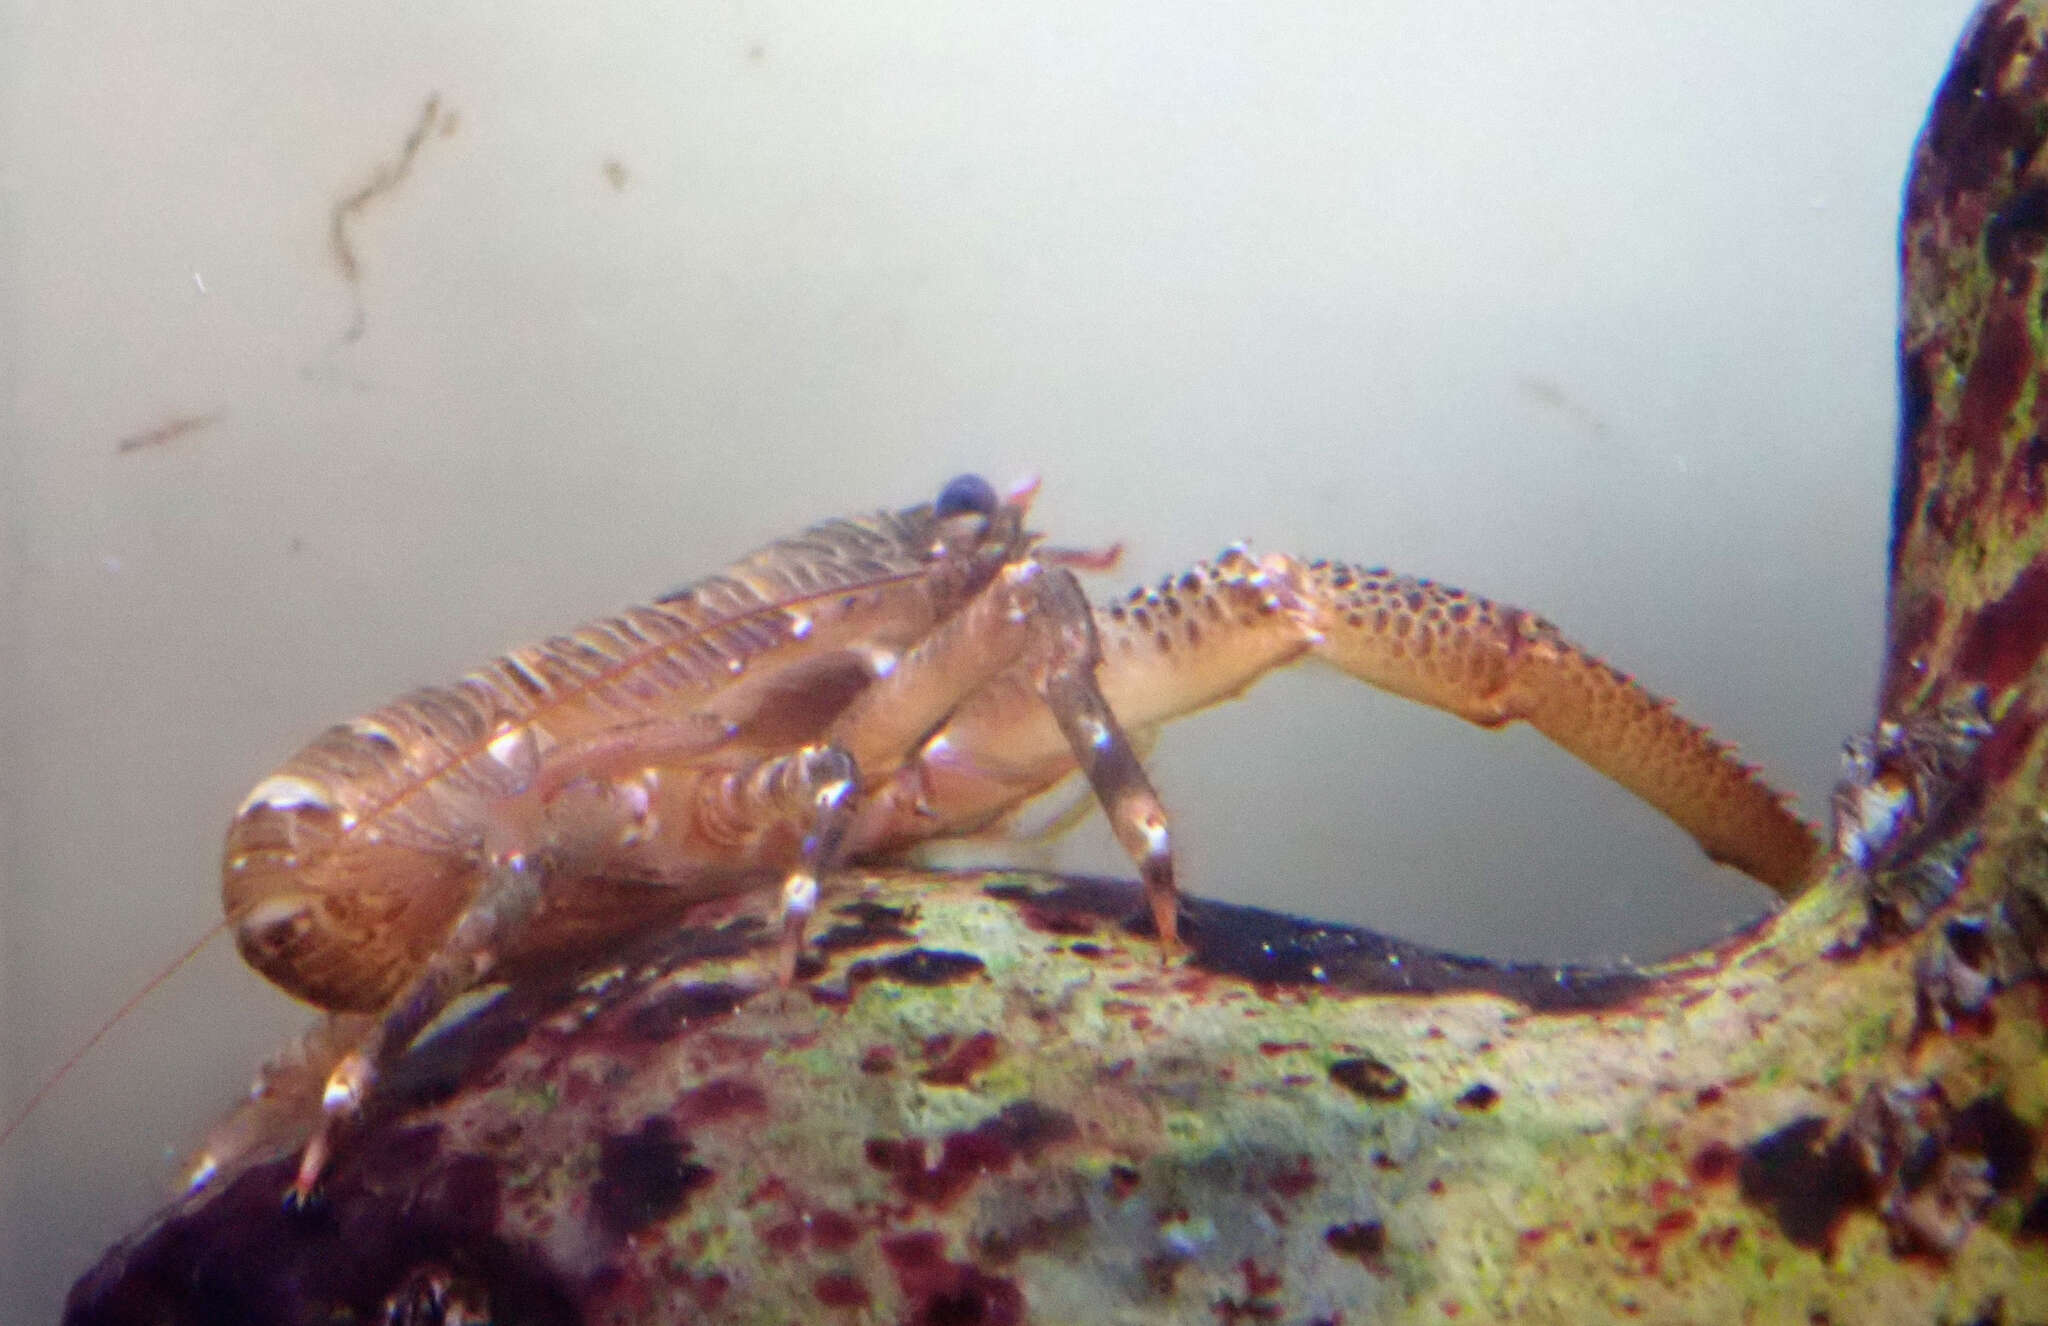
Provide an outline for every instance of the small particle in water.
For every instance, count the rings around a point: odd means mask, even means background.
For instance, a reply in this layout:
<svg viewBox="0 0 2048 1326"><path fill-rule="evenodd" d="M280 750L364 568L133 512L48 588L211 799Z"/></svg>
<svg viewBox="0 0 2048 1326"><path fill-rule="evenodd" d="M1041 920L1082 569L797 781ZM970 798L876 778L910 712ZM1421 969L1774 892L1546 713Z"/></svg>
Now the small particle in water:
<svg viewBox="0 0 2048 1326"><path fill-rule="evenodd" d="M117 454L126 454L163 445L215 424L222 416L222 411L217 410L201 414L176 416L156 426L127 436L118 441L115 448Z"/></svg>
<svg viewBox="0 0 2048 1326"><path fill-rule="evenodd" d="M352 318L341 339L347 344L361 339L365 329L365 313L361 300L362 265L350 229L372 203L395 190L408 178L423 144L432 136L447 138L454 133L458 118L452 109L444 108L437 93L427 95L416 122L393 158L378 165L364 182L341 199L329 214L328 239L331 256L348 288L352 305Z"/></svg>

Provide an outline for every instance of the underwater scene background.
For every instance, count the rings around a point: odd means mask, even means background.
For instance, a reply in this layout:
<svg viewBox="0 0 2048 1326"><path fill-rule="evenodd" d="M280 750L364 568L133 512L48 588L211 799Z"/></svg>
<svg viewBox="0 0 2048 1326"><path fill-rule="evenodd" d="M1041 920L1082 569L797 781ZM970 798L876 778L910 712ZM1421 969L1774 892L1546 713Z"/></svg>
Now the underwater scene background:
<svg viewBox="0 0 2048 1326"><path fill-rule="evenodd" d="M1044 477L1037 522L1063 544L1126 544L1104 597L1246 538L1257 547L1394 565L1534 609L1744 747L1821 817L1842 739L1867 723L1876 678L1893 427L1897 195L1913 137L1968 5L1558 7L1505 20L1486 6L898 6L619 7L599 17L522 5L246 14L236 7L10 5L0 12L7 249L0 463L0 1104L8 1113L142 981L216 920L219 834L246 788L317 729L525 641L689 579L822 515L924 499L957 470ZM1518 958L1654 956L1719 934L1765 905L1764 891L1703 861L1679 832L1528 732L1487 735L1331 677L1302 673L1166 733L1153 756L1192 892L1366 924L1418 940ZM0 1154L0 1319L50 1319L70 1278L156 1202L178 1154L304 1015L216 943L120 1026ZM1128 873L1104 828L1087 823L1050 860L1071 870Z"/></svg>

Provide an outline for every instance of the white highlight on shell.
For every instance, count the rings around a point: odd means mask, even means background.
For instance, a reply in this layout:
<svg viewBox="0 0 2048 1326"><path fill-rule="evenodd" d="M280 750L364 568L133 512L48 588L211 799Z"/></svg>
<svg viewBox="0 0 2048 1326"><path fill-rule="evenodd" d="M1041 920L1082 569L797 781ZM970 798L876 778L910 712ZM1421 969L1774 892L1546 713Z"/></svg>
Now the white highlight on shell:
<svg viewBox="0 0 2048 1326"><path fill-rule="evenodd" d="M523 726L507 726L499 731L485 747L494 760L509 771L523 776L530 771L535 759L535 742L530 728Z"/></svg>
<svg viewBox="0 0 2048 1326"><path fill-rule="evenodd" d="M659 832L659 817L652 812L652 799L660 781L658 770L644 770L636 777L618 784L615 793L625 813L625 822L618 836L618 843L623 848L637 847L651 840Z"/></svg>
<svg viewBox="0 0 2048 1326"><path fill-rule="evenodd" d="M874 678L881 679L890 676L897 668L899 661L899 655L892 651L876 648L867 651L866 660L868 669Z"/></svg>
<svg viewBox="0 0 2048 1326"><path fill-rule="evenodd" d="M275 774L260 781L237 808L236 816L241 817L260 807L278 811L287 811L302 808L329 810L333 808L325 786L297 775Z"/></svg>
<svg viewBox="0 0 2048 1326"><path fill-rule="evenodd" d="M813 627L812 619L808 616L800 613L791 613L790 618L789 629L793 638L801 640L806 638L811 634Z"/></svg>
<svg viewBox="0 0 2048 1326"><path fill-rule="evenodd" d="M268 896L250 906L235 924L239 935L261 937L272 931L295 930L310 923L311 905L302 895Z"/></svg>
<svg viewBox="0 0 2048 1326"><path fill-rule="evenodd" d="M852 781L845 779L838 779L820 785L816 792L815 803L821 812L837 809L851 793L853 789Z"/></svg>
<svg viewBox="0 0 2048 1326"><path fill-rule="evenodd" d="M818 882L815 876L806 870L793 873L786 881L782 891L783 912L785 916L807 917L815 911L819 894Z"/></svg>
<svg viewBox="0 0 2048 1326"><path fill-rule="evenodd" d="M417 1033L414 1044L424 1044L445 1034L455 1027L473 1019L499 1002L509 993L510 987L504 981L488 982L465 992L456 997Z"/></svg>
<svg viewBox="0 0 2048 1326"><path fill-rule="evenodd" d="M195 1194L208 1186L219 1176L221 1166L215 1156L210 1152L202 1152L188 1171L185 1179L184 1190L187 1196Z"/></svg>
<svg viewBox="0 0 2048 1326"><path fill-rule="evenodd" d="M360 1080L362 1066L357 1056L351 1055L336 1068L326 1081L322 1095L322 1109L329 1114L354 1111L361 1097Z"/></svg>
<svg viewBox="0 0 2048 1326"><path fill-rule="evenodd" d="M377 719L364 717L353 720L346 725L349 732L357 737L388 748L396 748L399 744L397 736L387 725Z"/></svg>

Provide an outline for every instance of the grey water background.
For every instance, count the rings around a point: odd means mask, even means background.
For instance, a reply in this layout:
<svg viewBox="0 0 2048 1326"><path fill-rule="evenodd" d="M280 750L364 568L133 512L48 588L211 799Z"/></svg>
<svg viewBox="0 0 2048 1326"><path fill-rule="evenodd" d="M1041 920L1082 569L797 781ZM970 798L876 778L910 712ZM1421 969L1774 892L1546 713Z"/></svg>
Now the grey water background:
<svg viewBox="0 0 2048 1326"><path fill-rule="evenodd" d="M8 1113L144 979L216 920L219 834L244 790L316 729L515 644L683 581L824 514L920 500L956 470L1044 477L1038 523L1066 544L1123 540L1129 553L1103 595L1244 538L1260 547L1386 563L1534 608L1744 746L1821 817L1841 740L1867 722L1876 673L1892 443L1896 208L1910 143L1969 6L1944 3L1374 3L856 4L182 6L11 2L0 6L0 374L0 1106ZM1717 936L1767 903L1764 891L1705 863L1680 833L1528 732L1492 734L1306 671L1167 732L1154 755L1191 889L1514 958L1650 957ZM70 1278L156 1204L179 1153L305 1015L215 944L119 1026L0 1155L0 1321L50 1319ZM348 218L353 288L333 245L335 209L395 159L432 93L441 110L404 180ZM1058 865L1128 873L1095 822L1059 846Z"/></svg>

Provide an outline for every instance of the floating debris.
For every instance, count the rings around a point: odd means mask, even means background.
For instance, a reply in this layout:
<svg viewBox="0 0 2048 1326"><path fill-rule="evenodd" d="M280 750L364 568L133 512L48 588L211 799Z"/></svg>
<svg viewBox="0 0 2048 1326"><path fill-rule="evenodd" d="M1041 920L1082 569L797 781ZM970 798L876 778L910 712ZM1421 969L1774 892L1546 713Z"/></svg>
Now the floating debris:
<svg viewBox="0 0 2048 1326"><path fill-rule="evenodd" d="M212 426L224 418L224 410L216 410L201 414L177 416L152 428L123 437L115 446L115 454L126 454L163 446L191 434Z"/></svg>
<svg viewBox="0 0 2048 1326"><path fill-rule="evenodd" d="M373 202L394 192L409 176L424 144L433 136L452 136L458 122L454 111L443 109L438 92L427 95L417 121L394 158L377 166L366 182L338 201L330 215L329 242L334 261L348 287L352 305L352 318L342 338L345 343L359 340L366 328L366 314L361 295L361 265L351 233L351 227Z"/></svg>

